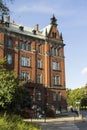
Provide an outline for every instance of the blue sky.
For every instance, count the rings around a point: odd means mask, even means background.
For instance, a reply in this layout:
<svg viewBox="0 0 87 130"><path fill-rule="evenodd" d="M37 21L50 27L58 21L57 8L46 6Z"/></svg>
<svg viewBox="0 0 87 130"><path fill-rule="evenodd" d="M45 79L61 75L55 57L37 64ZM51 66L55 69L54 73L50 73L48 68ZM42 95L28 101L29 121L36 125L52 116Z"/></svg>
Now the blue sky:
<svg viewBox="0 0 87 130"><path fill-rule="evenodd" d="M11 14L11 20L13 20L17 23L32 27L36 24L38 23L40 28L41 29L50 24L50 19L54 13L57 19L58 27L59 32L62 32L64 41L65 45L66 43L65 50L65 60L66 78L66 87L69 88L73 89L78 88L84 86L87 82L87 57L86 59L87 51L87 0L14 0L13 3L8 2L8 5L11 11L10 16Z"/></svg>

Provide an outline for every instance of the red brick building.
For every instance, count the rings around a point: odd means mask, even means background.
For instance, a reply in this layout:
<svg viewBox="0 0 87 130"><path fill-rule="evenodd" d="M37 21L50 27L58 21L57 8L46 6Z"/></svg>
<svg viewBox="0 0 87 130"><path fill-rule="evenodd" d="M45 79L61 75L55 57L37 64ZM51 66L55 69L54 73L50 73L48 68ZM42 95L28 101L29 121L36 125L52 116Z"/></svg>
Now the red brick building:
<svg viewBox="0 0 87 130"><path fill-rule="evenodd" d="M7 17L5 21L2 17L0 24L0 58L7 57L8 64L7 68L15 71L17 75L18 75L25 80L27 81L25 82L31 81L33 85L30 85L33 86L28 88L33 91L31 91L31 95L34 95L33 99L36 105L40 107L42 109L44 109L44 106L47 105L55 108L55 110L66 110L67 107L66 102L66 96L65 77L65 66L64 49L64 45L62 37L62 34L60 34L57 28L57 21L54 15L52 16L50 24L41 30L39 30L39 26L38 24L33 28L28 27L21 25L15 23L10 21L10 17Z"/></svg>

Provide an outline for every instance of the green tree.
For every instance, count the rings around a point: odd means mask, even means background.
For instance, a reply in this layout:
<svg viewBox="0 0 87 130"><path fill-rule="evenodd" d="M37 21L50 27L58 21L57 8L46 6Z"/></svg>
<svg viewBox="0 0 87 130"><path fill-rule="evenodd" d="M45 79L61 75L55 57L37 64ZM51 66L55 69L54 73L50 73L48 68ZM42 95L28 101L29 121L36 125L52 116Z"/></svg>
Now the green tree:
<svg viewBox="0 0 87 130"><path fill-rule="evenodd" d="M6 4L8 2L8 0L0 0L0 12L1 14L5 14L5 15L9 13L10 10L9 9ZM13 1L14 0L9 0L9 1Z"/></svg>
<svg viewBox="0 0 87 130"><path fill-rule="evenodd" d="M30 83L24 82L26 81L21 80L17 77L13 71L9 71L4 68L4 64L6 67L7 62L6 58L2 58L1 60L0 58L0 107L7 110L9 109L11 113L10 107L13 111L15 107L15 111L16 110L20 108L21 109L27 107L29 108L30 106L30 96L28 86L29 88Z"/></svg>
<svg viewBox="0 0 87 130"><path fill-rule="evenodd" d="M85 104L83 103L87 101L86 100L85 94L87 91L87 87L81 87L83 88L79 88L72 90L67 90L67 102L69 106L73 106L74 107L78 106L78 102L80 102L80 106L81 105Z"/></svg>
<svg viewBox="0 0 87 130"><path fill-rule="evenodd" d="M0 69L4 69L4 65L8 64L7 63L7 59L6 58L2 58L1 60L0 58Z"/></svg>
<svg viewBox="0 0 87 130"><path fill-rule="evenodd" d="M0 107L3 108L7 108L7 106L11 103L13 96L14 92L15 94L15 89L17 88L18 84L18 77L13 73L15 72L4 70L0 70Z"/></svg>
<svg viewBox="0 0 87 130"><path fill-rule="evenodd" d="M70 105L71 105L70 102L69 98L71 90L71 89L66 88L67 98L67 104Z"/></svg>
<svg viewBox="0 0 87 130"><path fill-rule="evenodd" d="M20 113L21 110L26 108L30 109L31 104L31 100L30 93L29 89L26 84L28 83L25 82L24 84L23 81L19 81L22 83L18 85L20 86L17 87L15 92L13 98L12 102L10 106L12 110L13 111L17 113ZM29 84L28 85L29 87Z"/></svg>

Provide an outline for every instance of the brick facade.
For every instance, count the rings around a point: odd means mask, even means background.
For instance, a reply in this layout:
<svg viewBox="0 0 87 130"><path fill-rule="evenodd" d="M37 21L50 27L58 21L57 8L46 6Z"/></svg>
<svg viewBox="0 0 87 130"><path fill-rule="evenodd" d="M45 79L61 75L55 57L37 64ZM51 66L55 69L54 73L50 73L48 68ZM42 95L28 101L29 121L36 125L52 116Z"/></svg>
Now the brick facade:
<svg viewBox="0 0 87 130"><path fill-rule="evenodd" d="M5 21L2 23L0 23L0 58L2 58L6 56L8 61L8 65L7 68L15 71L17 75L21 76L23 78L27 81L31 81L33 85L31 86L34 86L30 88L33 96L33 92L34 94L35 101L37 105L42 108L43 110L45 105L53 106L57 110L66 110L67 106L66 105L66 95L65 76L65 66L64 49L64 45L62 37L57 28L56 19L54 15L51 19L51 23L48 26L41 30L38 29L40 28L36 25L34 29L23 26L18 25L9 21Z"/></svg>

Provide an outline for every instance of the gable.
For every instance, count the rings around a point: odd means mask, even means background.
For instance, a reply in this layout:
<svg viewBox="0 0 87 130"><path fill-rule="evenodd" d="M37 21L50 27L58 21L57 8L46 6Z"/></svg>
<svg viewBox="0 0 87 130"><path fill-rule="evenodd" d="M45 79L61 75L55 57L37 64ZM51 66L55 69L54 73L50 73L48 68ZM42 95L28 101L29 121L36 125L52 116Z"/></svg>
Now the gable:
<svg viewBox="0 0 87 130"><path fill-rule="evenodd" d="M59 41L60 40L61 40L59 32L56 26L53 25L50 30L48 37L51 39L54 39Z"/></svg>

